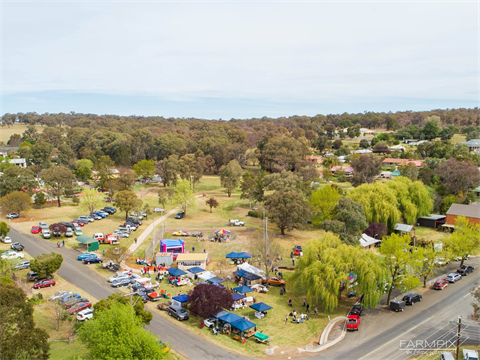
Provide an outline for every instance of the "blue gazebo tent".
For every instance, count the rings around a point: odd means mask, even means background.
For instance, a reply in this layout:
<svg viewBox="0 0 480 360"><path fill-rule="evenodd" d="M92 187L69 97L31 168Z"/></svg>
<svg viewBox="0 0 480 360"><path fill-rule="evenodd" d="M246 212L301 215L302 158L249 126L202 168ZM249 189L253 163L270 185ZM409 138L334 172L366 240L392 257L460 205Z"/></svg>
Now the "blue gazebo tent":
<svg viewBox="0 0 480 360"><path fill-rule="evenodd" d="M193 268L189 268L187 271L193 274L198 274L204 272L205 272L205 270L199 267L192 267Z"/></svg>
<svg viewBox="0 0 480 360"><path fill-rule="evenodd" d="M247 320L242 318L241 320L231 323L231 326L234 327L242 332L243 332L254 327L256 327L256 324L251 322Z"/></svg>
<svg viewBox="0 0 480 360"><path fill-rule="evenodd" d="M226 258L236 259L240 259L251 258L251 254L250 254L246 252L232 252L228 254L227 253Z"/></svg>
<svg viewBox="0 0 480 360"><path fill-rule="evenodd" d="M258 312L262 312L273 309L272 308L272 307L262 302L254 304L253 304L249 306L251 308L257 311Z"/></svg>
<svg viewBox="0 0 480 360"><path fill-rule="evenodd" d="M254 290L251 288L247 286L240 286L233 289L233 290L241 294L245 294L249 292L253 292Z"/></svg>
<svg viewBox="0 0 480 360"><path fill-rule="evenodd" d="M225 315L229 314L229 312L225 310L221 310L221 311L214 315L212 316L218 319L219 318Z"/></svg>
<svg viewBox="0 0 480 360"><path fill-rule="evenodd" d="M168 270L169 274L176 277L184 275L188 274L184 271L179 269L173 268L169 268Z"/></svg>
<svg viewBox="0 0 480 360"><path fill-rule="evenodd" d="M186 294L181 294L183 295L179 295L172 298L172 300L174 300L180 303L183 303L188 301L188 295Z"/></svg>
<svg viewBox="0 0 480 360"><path fill-rule="evenodd" d="M233 293L232 295L233 299L235 302L243 299L247 297L246 296L242 294L237 293Z"/></svg>
<svg viewBox="0 0 480 360"><path fill-rule="evenodd" d="M228 312L228 313L222 316L218 317L217 318L222 321L229 324L243 319L242 317L233 313Z"/></svg>
<svg viewBox="0 0 480 360"><path fill-rule="evenodd" d="M216 277L211 278L207 279L207 282L213 284L220 284L224 282L226 282L226 280L216 276Z"/></svg>

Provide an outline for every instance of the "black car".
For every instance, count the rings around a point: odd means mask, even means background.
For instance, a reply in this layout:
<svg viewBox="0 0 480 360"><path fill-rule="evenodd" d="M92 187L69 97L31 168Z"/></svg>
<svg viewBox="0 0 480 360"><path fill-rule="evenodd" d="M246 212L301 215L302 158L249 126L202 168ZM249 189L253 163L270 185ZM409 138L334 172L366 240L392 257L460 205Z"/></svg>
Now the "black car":
<svg viewBox="0 0 480 360"><path fill-rule="evenodd" d="M71 222L60 222L58 223L67 226L65 227L72 228L73 230L74 226Z"/></svg>
<svg viewBox="0 0 480 360"><path fill-rule="evenodd" d="M141 221L130 217L126 219L126 222L134 223L135 224L139 225L139 226L143 224L142 221Z"/></svg>
<svg viewBox="0 0 480 360"><path fill-rule="evenodd" d="M422 300L422 296L418 294L414 294L413 293L409 294L406 294L402 299L406 304L407 305L412 305L416 302L420 302Z"/></svg>
<svg viewBox="0 0 480 360"><path fill-rule="evenodd" d="M62 234L60 231L54 230L53 233L54 237L60 237Z"/></svg>
<svg viewBox="0 0 480 360"><path fill-rule="evenodd" d="M169 306L167 310L169 315L174 317L178 319L179 321L186 320L189 318L189 314L182 308L181 307L177 307Z"/></svg>
<svg viewBox="0 0 480 360"><path fill-rule="evenodd" d="M467 276L468 274L473 272L474 271L474 267L467 265L463 265L457 270L457 274L458 273L463 276Z"/></svg>
<svg viewBox="0 0 480 360"><path fill-rule="evenodd" d="M362 305L358 304L357 304L353 306L350 314L352 315L356 315L361 316L362 314L363 309Z"/></svg>
<svg viewBox="0 0 480 360"><path fill-rule="evenodd" d="M117 211L118 210L112 207L108 206L106 207L104 207L103 211L110 212L112 214L116 213Z"/></svg>
<svg viewBox="0 0 480 360"><path fill-rule="evenodd" d="M185 217L185 212L181 211L182 212L177 213L175 217L175 219L181 219Z"/></svg>
<svg viewBox="0 0 480 360"><path fill-rule="evenodd" d="M83 263L85 264L102 263L103 261L102 259L94 257L91 257L83 259Z"/></svg>
<svg viewBox="0 0 480 360"><path fill-rule="evenodd" d="M11 249L15 250L16 251L23 251L25 247L20 243L18 242L11 244Z"/></svg>
<svg viewBox="0 0 480 360"><path fill-rule="evenodd" d="M115 213L114 210L113 210L109 208L105 207L106 208L101 209L101 211L105 212L111 215Z"/></svg>

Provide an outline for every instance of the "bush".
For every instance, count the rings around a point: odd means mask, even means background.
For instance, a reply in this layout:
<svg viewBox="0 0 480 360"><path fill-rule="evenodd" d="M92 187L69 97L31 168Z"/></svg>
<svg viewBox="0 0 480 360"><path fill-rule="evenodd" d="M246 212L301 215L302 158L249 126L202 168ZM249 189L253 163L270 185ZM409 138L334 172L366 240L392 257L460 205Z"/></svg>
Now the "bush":
<svg viewBox="0 0 480 360"><path fill-rule="evenodd" d="M10 277L6 276L2 276L4 277L0 277L0 284L5 285L10 284L14 284L13 280Z"/></svg>
<svg viewBox="0 0 480 360"><path fill-rule="evenodd" d="M43 299L43 295L40 293L38 293L32 296L32 297L28 299L29 302L35 305L38 305Z"/></svg>
<svg viewBox="0 0 480 360"><path fill-rule="evenodd" d="M262 218L263 216L263 211L259 210L250 210L247 215L248 216L258 218ZM269 217L268 213L269 212L265 211L265 216L268 217Z"/></svg>

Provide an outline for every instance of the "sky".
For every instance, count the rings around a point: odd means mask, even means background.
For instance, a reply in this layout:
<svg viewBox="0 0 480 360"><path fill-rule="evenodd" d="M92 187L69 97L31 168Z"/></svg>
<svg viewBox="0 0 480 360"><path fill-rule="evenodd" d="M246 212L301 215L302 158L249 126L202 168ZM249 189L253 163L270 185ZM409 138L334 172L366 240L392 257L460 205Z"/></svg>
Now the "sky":
<svg viewBox="0 0 480 360"><path fill-rule="evenodd" d="M35 111L39 113L66 112L220 119L309 115L350 112L423 110L479 106L479 32L479 2L393 2L387 1L313 2L187 1L183 2L83 1L20 2L6 0L1 3L1 99L0 114Z"/></svg>

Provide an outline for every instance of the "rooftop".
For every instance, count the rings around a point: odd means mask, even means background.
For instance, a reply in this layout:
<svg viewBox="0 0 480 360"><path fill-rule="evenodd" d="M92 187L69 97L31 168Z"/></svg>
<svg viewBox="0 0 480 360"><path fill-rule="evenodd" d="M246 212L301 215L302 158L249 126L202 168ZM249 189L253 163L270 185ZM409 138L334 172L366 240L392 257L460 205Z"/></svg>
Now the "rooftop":
<svg viewBox="0 0 480 360"><path fill-rule="evenodd" d="M448 215L461 216L469 217L474 218L480 219L480 206L474 204L477 204L475 203L473 204L467 205L461 204L452 204L446 214Z"/></svg>

